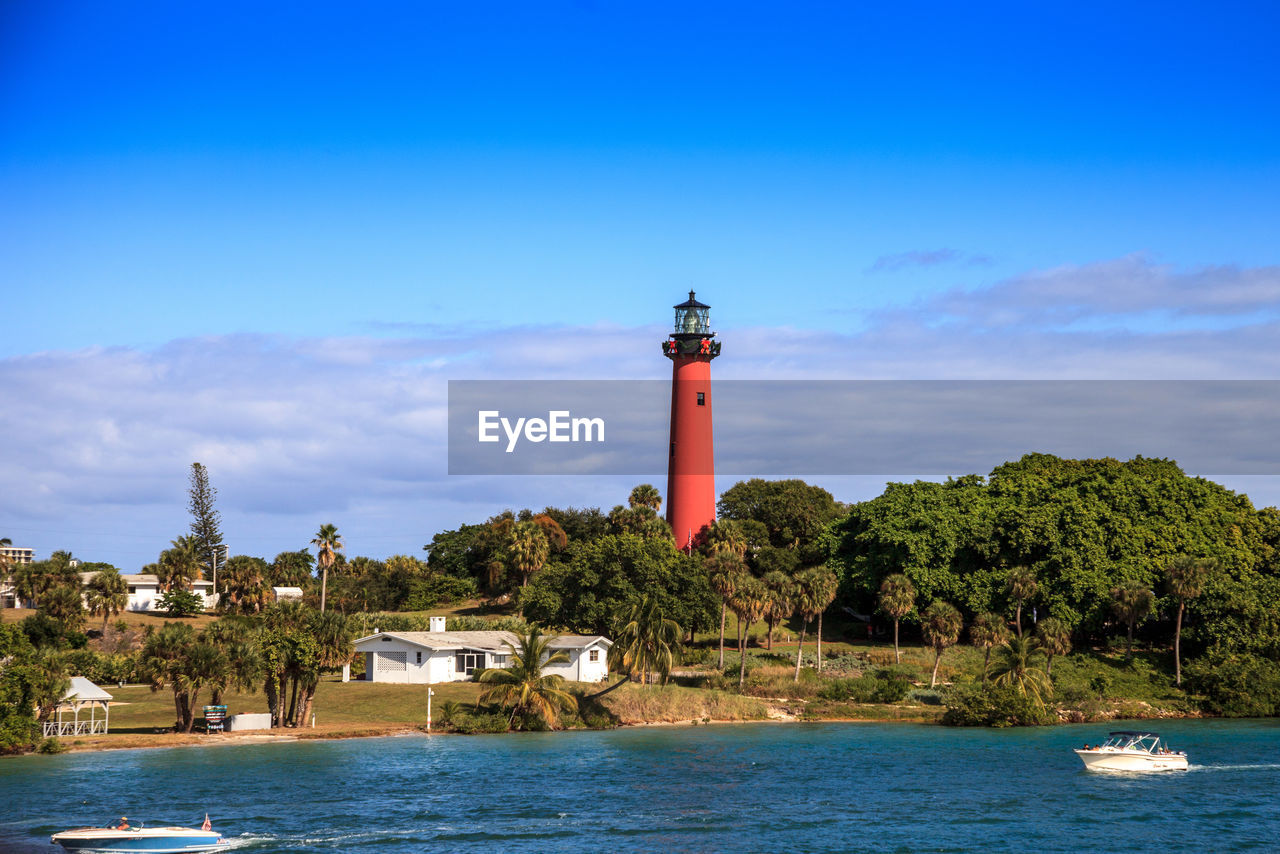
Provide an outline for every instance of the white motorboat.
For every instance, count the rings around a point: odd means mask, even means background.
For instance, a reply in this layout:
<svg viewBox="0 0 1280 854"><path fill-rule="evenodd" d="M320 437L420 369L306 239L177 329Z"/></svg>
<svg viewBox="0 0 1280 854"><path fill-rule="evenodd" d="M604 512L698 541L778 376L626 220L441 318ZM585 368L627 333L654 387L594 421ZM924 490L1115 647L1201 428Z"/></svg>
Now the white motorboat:
<svg viewBox="0 0 1280 854"><path fill-rule="evenodd" d="M1188 770L1188 759L1185 751L1172 751L1157 733L1130 731L1118 731L1109 733L1109 738L1099 746L1088 746L1074 751L1082 760L1087 770L1138 771Z"/></svg>
<svg viewBox="0 0 1280 854"><path fill-rule="evenodd" d="M113 822L106 827L89 827L63 831L52 836L51 841L69 851L103 854L111 852L149 852L153 854L178 854L182 852L207 852L217 850L229 843L218 833L206 828L198 829L182 827L145 827L140 824L131 825L122 820L121 824Z"/></svg>

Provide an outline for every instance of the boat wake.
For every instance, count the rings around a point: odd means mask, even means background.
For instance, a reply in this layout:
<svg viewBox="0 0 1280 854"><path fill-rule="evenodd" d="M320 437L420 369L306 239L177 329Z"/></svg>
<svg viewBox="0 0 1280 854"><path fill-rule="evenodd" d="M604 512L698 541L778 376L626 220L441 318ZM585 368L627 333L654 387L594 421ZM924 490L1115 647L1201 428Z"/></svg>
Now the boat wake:
<svg viewBox="0 0 1280 854"><path fill-rule="evenodd" d="M1220 771L1268 770L1280 770L1280 763L1265 763L1263 764L1240 764L1218 765L1199 765L1191 764L1187 770L1193 772Z"/></svg>

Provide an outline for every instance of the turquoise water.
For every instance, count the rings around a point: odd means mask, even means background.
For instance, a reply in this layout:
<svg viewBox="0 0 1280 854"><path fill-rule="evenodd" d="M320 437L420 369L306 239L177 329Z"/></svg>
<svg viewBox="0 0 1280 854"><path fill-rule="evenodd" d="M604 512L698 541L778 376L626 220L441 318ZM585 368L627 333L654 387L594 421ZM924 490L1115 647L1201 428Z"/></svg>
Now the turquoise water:
<svg viewBox="0 0 1280 854"><path fill-rule="evenodd" d="M894 724L741 725L471 737L439 736L130 751L0 759L0 852L54 851L47 836L65 827L101 823L122 813L146 821L198 825L206 810L241 852L321 852L904 851L1280 851L1280 721L1171 721L1158 729L1192 758L1187 773L1129 775L1086 773L1070 748L1105 736L1106 725L995 731Z"/></svg>

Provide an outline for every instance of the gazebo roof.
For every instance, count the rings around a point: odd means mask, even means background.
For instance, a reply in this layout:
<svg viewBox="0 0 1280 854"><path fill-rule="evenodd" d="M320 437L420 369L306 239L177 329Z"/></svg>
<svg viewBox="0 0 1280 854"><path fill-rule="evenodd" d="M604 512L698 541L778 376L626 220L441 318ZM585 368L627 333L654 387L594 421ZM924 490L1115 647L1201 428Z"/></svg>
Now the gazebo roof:
<svg viewBox="0 0 1280 854"><path fill-rule="evenodd" d="M110 701L112 696L86 678L76 676L71 678L71 684L64 696L63 701L71 700L88 701Z"/></svg>

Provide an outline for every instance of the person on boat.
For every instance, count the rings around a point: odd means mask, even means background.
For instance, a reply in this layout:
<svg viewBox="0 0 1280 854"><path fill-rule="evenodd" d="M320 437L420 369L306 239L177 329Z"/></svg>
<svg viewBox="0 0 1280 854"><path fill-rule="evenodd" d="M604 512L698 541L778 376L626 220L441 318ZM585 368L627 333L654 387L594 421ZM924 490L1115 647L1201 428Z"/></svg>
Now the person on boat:
<svg viewBox="0 0 1280 854"><path fill-rule="evenodd" d="M130 829L130 827L127 818L128 817L122 816L116 830L126 830Z"/></svg>

